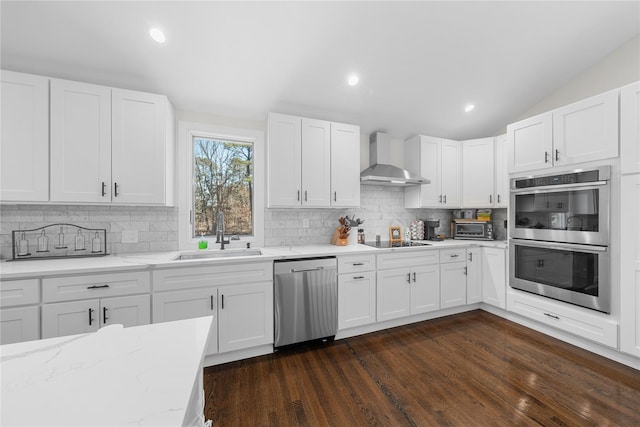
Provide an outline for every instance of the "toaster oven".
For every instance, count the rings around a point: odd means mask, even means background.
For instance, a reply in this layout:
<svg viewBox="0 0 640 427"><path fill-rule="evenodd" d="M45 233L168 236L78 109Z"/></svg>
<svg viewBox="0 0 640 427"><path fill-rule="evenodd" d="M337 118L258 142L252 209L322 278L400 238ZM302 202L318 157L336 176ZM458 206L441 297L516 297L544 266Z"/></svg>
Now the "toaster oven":
<svg viewBox="0 0 640 427"><path fill-rule="evenodd" d="M458 220L454 223L453 238L456 239L479 240L494 240L493 230L493 226L491 222L477 221L471 221Z"/></svg>

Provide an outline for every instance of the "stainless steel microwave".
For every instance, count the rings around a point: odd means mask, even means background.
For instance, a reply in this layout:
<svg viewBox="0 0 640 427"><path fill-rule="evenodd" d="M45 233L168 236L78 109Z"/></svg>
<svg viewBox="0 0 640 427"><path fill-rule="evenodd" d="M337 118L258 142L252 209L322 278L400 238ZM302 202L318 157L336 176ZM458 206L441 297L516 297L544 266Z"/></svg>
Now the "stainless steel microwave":
<svg viewBox="0 0 640 427"><path fill-rule="evenodd" d="M453 234L454 239L481 240L494 240L493 231L493 226L491 222L455 220Z"/></svg>

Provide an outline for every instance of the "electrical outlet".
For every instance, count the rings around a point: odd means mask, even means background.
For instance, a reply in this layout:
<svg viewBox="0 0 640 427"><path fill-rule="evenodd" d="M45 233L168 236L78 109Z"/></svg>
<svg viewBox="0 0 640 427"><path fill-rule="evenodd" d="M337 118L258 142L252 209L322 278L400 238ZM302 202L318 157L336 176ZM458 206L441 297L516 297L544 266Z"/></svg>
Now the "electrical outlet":
<svg viewBox="0 0 640 427"><path fill-rule="evenodd" d="M136 230L123 230L122 233L122 243L138 243L138 231Z"/></svg>
<svg viewBox="0 0 640 427"><path fill-rule="evenodd" d="M309 228L309 219L303 219L302 226L303 224L303 228Z"/></svg>

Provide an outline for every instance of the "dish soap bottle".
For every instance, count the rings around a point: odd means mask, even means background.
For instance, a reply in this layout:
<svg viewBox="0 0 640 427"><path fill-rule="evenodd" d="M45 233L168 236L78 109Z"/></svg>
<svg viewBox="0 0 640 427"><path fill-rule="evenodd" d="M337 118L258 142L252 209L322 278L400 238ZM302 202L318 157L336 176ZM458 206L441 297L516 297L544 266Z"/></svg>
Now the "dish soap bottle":
<svg viewBox="0 0 640 427"><path fill-rule="evenodd" d="M198 249L207 249L208 247L208 241L205 239L204 234L205 233L201 233L201 237L199 241L198 242Z"/></svg>

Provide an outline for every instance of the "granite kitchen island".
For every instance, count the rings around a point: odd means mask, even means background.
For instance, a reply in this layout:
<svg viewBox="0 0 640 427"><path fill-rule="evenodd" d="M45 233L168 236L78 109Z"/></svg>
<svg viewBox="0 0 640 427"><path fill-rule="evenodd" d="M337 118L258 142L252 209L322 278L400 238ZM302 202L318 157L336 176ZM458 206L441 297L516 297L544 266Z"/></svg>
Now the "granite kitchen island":
<svg viewBox="0 0 640 427"><path fill-rule="evenodd" d="M1 391L0 402L0 424L8 426L20 425L111 426L187 426L204 425L203 411L204 403L202 380L203 359L212 322L212 316L126 328L116 325L104 328L95 333L61 337L0 346Z"/></svg>

